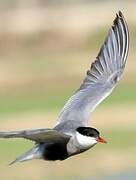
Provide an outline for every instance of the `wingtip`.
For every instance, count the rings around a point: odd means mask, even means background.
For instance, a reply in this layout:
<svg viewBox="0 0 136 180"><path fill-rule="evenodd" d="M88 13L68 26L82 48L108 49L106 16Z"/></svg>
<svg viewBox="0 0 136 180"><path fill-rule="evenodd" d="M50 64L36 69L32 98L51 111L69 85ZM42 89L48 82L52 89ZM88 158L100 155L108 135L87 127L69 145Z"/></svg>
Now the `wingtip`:
<svg viewBox="0 0 136 180"><path fill-rule="evenodd" d="M116 19L120 18L124 18L122 11L119 10L117 14L116 12Z"/></svg>
<svg viewBox="0 0 136 180"><path fill-rule="evenodd" d="M118 14L118 18L123 19L124 19L124 15L123 15L122 11L119 10L117 16Z"/></svg>
<svg viewBox="0 0 136 180"><path fill-rule="evenodd" d="M119 10L118 15L119 13L119 17L123 17L123 13Z"/></svg>
<svg viewBox="0 0 136 180"><path fill-rule="evenodd" d="M15 160L9 163L8 166L11 166L17 162L17 159L15 159Z"/></svg>
<svg viewBox="0 0 136 180"><path fill-rule="evenodd" d="M124 18L122 11L119 10L117 14L116 12L116 16L113 22L112 28L114 28L115 25L118 24L119 19L123 19L121 20L125 21Z"/></svg>

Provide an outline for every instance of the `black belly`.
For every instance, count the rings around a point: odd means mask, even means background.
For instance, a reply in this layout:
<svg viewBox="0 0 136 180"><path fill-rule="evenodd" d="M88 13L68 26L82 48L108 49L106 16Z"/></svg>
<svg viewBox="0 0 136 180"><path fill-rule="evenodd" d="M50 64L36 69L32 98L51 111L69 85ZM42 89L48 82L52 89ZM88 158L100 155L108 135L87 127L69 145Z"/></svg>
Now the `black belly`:
<svg viewBox="0 0 136 180"><path fill-rule="evenodd" d="M43 156L45 160L53 160L51 161L59 160L63 160L67 158L68 158L68 152L67 154L66 144L64 143L59 143L55 142L57 143L47 144L46 144L44 149Z"/></svg>

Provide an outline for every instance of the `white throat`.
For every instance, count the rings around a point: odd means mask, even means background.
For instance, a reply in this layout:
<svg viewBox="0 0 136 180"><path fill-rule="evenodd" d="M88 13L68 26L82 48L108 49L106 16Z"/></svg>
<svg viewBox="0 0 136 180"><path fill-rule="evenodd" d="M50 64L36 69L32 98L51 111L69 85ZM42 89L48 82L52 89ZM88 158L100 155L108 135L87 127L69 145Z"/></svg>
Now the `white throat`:
<svg viewBox="0 0 136 180"><path fill-rule="evenodd" d="M83 135L78 132L76 132L76 139L78 143L82 148L83 149L91 148L92 147L99 142L96 141L96 138L88 136Z"/></svg>

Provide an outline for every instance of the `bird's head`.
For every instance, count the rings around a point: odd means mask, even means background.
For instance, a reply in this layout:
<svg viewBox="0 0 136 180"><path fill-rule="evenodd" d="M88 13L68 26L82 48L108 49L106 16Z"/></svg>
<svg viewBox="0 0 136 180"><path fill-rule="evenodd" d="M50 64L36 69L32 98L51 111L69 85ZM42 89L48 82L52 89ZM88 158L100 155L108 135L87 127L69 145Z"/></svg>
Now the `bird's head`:
<svg viewBox="0 0 136 180"><path fill-rule="evenodd" d="M78 142L81 146L85 148L89 148L93 146L99 142L102 143L106 143L106 141L101 137L100 136L100 135L99 131L94 128L88 127L78 127L76 130L76 138Z"/></svg>

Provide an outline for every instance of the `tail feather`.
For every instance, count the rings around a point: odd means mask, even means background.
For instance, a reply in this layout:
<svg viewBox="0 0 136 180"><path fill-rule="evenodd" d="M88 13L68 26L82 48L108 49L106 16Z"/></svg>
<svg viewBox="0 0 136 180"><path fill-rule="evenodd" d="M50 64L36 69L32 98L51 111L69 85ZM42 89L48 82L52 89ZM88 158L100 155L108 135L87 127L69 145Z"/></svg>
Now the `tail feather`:
<svg viewBox="0 0 136 180"><path fill-rule="evenodd" d="M34 146L34 147L23 154L15 159L15 160L10 163L9 165L11 165L15 163L22 162L34 159L41 159L42 157L42 152L40 150L40 146L38 145L36 146Z"/></svg>

